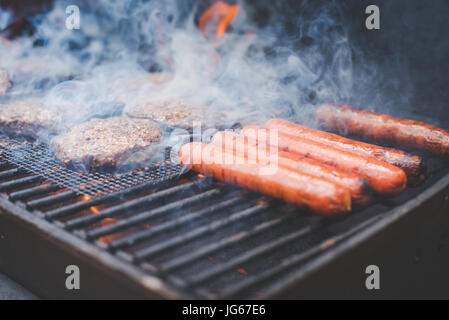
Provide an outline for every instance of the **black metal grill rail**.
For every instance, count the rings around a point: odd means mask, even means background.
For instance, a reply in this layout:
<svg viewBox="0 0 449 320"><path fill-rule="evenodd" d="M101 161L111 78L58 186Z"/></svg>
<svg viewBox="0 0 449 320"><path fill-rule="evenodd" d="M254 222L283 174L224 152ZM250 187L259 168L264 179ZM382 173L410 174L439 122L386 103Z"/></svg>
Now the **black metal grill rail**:
<svg viewBox="0 0 449 320"><path fill-rule="evenodd" d="M151 182L155 184L178 177L182 170L180 165L171 161L169 148L166 152L165 159L161 162L152 163L145 167L118 174L112 174L93 172L80 172L70 168L54 157L54 156L45 145L33 143L25 141L18 141L12 138L0 135L0 153L3 159L18 166L21 169L15 169L9 172L4 172L2 176L12 176L18 173L19 170L25 170L37 175L26 179L38 179L38 176L52 182L61 187L70 189L78 194L93 196L116 192L146 182ZM27 180L14 183L26 183Z"/></svg>
<svg viewBox="0 0 449 320"><path fill-rule="evenodd" d="M0 179L8 179L0 184L0 190L7 193L10 200L22 204L33 213L74 234L149 273L162 278L189 296L208 299L235 297L258 298L268 293L260 288L266 281L286 274L291 270L326 249L323 245L332 234L323 228L324 219L300 212L291 206L242 190L216 183L210 179L195 176L178 185L166 184L156 191L153 184L143 184L114 193L93 198L82 197L72 190L64 189L50 182L41 183L39 176L25 172L23 177L16 176L21 170L2 161L0 165Z"/></svg>
<svg viewBox="0 0 449 320"><path fill-rule="evenodd" d="M10 156L3 154L0 159L0 191L16 204L23 206L32 214L42 218L71 234L149 274L156 276L179 290L180 294L187 297L212 299L223 298L245 298L254 299L267 297L294 278L298 279L304 276L316 257L375 222L391 209L417 195L434 182L437 176L431 178L420 188L409 189L402 196L386 201L378 201L366 209L349 215L343 219L330 220L313 215L281 202L248 191L218 183L211 179L188 172L175 181L165 181L155 185L152 181L130 186L113 193L88 198L76 189L62 187L55 182L48 181L34 171L28 171L19 166L22 162L12 161Z"/></svg>

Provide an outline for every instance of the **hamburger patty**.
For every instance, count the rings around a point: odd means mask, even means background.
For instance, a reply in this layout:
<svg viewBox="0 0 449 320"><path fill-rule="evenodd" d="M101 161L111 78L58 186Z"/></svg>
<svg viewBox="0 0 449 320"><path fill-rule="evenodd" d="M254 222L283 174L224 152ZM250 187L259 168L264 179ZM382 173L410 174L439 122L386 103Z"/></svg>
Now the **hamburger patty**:
<svg viewBox="0 0 449 320"><path fill-rule="evenodd" d="M123 117L114 117L106 119L94 119L76 126L64 134L54 137L50 143L50 147L58 159L65 163L79 163L81 162L89 167L116 167L116 165L125 161L134 153L160 141L161 135L161 130L154 124L146 120L140 120L130 119Z"/></svg>
<svg viewBox="0 0 449 320"><path fill-rule="evenodd" d="M4 104L0 104L0 130L5 133L11 135L16 136L37 138L41 133L52 131L54 125L60 116L60 113L56 110L44 107L42 99L34 98L29 98L10 102Z"/></svg>
<svg viewBox="0 0 449 320"><path fill-rule="evenodd" d="M4 96L11 87L12 86L9 74L7 71L7 70L0 68L0 96Z"/></svg>
<svg viewBox="0 0 449 320"><path fill-rule="evenodd" d="M180 101L159 101L153 102L144 103L128 109L124 111L130 118L145 119L149 119L159 123L163 123L169 127L173 128L176 127L186 129L191 129L193 126L193 122L200 122L204 126L209 126L213 125L215 120L212 116L220 118L220 115L216 113L213 116L210 111L205 107L192 105L188 103Z"/></svg>

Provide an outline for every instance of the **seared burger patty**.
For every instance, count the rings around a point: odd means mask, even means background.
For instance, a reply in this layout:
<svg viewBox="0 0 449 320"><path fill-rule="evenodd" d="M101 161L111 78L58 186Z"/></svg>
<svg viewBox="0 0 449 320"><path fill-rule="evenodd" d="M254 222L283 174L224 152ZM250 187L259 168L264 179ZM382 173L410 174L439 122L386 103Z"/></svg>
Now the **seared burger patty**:
<svg viewBox="0 0 449 320"><path fill-rule="evenodd" d="M160 141L161 135L161 130L154 124L146 120L140 120L130 119L123 117L114 117L106 119L94 119L76 126L66 133L53 138L50 144L51 149L55 154L57 158L66 163L79 163L81 162L89 167L116 167L116 165L125 161L134 153Z"/></svg>
<svg viewBox="0 0 449 320"><path fill-rule="evenodd" d="M180 101L160 101L156 102L152 102L144 103L128 109L125 112L130 118L149 119L157 122L166 124L169 127L175 127L187 129L191 129L193 126L193 122L201 122L202 126L208 126L213 125L214 120L210 111L206 107L196 106ZM217 118L217 112L213 115Z"/></svg>
<svg viewBox="0 0 449 320"><path fill-rule="evenodd" d="M2 69L0 67L0 96L4 96L11 87L12 86L9 74L7 71L8 70Z"/></svg>
<svg viewBox="0 0 449 320"><path fill-rule="evenodd" d="M4 133L15 136L38 138L42 133L51 131L60 116L59 112L56 110L44 107L42 99L34 98L30 98L9 102L4 104L0 104L0 130Z"/></svg>

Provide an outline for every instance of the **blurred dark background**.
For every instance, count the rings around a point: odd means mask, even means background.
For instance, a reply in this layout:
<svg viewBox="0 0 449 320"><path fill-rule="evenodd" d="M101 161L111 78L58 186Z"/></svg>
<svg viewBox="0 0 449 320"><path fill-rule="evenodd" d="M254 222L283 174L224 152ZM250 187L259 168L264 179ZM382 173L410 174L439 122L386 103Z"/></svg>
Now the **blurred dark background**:
<svg viewBox="0 0 449 320"><path fill-rule="evenodd" d="M338 39L335 35L339 33L347 35L351 48L353 68L353 85L351 97L338 102L354 104L360 107L367 107L399 116L412 116L417 114L447 128L449 127L449 107L447 102L449 97L449 0L422 1L418 0L347 0L337 1L286 0L282 1L258 1L256 5L251 6L251 15L261 28L269 25L284 24L287 40L294 38L297 50L305 50L309 47L318 46L323 52L333 50L324 39L331 37ZM295 39L299 32L307 28L303 23L306 17L315 16L324 10L330 11L329 16L334 17L336 22L332 27L323 28L320 37L311 37L309 32L302 32L301 36ZM380 9L381 30L367 30L365 23L367 16L365 10L368 5L377 5ZM256 2L247 1L252 4Z"/></svg>

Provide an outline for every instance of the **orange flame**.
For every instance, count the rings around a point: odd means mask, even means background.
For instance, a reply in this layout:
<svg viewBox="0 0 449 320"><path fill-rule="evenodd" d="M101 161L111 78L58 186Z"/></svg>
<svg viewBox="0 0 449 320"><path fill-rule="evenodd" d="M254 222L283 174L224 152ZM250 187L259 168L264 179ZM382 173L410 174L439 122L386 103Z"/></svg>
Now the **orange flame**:
<svg viewBox="0 0 449 320"><path fill-rule="evenodd" d="M92 210L90 211L96 214L100 212L99 211L96 207L93 206L88 209ZM87 200L91 199L91 197L86 195L82 197L83 202L84 201L88 201Z"/></svg>
<svg viewBox="0 0 449 320"><path fill-rule="evenodd" d="M109 236L100 237L98 240L103 243L108 243L116 239L118 237L115 235L107 235ZM101 220L100 224L104 226L115 222L118 220L114 218L103 218L105 219ZM90 211L95 214L98 214L100 210L97 207L93 206L89 208ZM91 197L87 195L86 195L81 198L83 201L87 201L92 198Z"/></svg>
<svg viewBox="0 0 449 320"><path fill-rule="evenodd" d="M211 27L211 23L216 23L215 32L214 30L215 35L221 38L224 34L238 12L241 6L237 5L231 5L226 3L222 1L217 1L208 8L202 15L199 21L199 29L205 34L207 30Z"/></svg>
<svg viewBox="0 0 449 320"><path fill-rule="evenodd" d="M102 225L112 223L118 220L114 218L104 218L102 221ZM95 214L97 214L101 211L95 206L93 206L89 208L90 211ZM92 198L91 197L86 195L82 197L83 202L88 200Z"/></svg>

